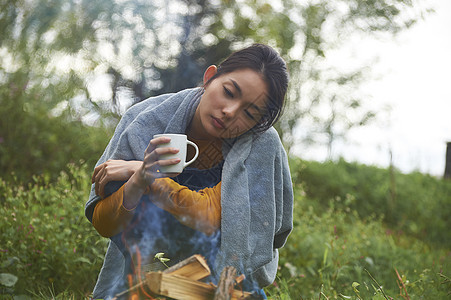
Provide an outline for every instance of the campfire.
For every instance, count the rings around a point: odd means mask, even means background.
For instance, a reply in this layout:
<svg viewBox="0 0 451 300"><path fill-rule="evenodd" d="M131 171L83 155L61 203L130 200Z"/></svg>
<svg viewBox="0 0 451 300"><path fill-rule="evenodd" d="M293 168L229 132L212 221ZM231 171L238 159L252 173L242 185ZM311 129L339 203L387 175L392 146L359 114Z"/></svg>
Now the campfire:
<svg viewBox="0 0 451 300"><path fill-rule="evenodd" d="M217 286L211 283L202 282L201 280L209 276L211 272L204 258L200 255L194 255L163 271L153 272L146 272L144 280L124 291L116 295L113 299L117 300L122 299L136 300L142 298L139 294L144 294L146 299L163 299L160 297L167 297L171 299L190 300L223 300L252 299L252 294L241 290L238 285L245 279L244 275L237 276L235 267L226 267L222 272Z"/></svg>

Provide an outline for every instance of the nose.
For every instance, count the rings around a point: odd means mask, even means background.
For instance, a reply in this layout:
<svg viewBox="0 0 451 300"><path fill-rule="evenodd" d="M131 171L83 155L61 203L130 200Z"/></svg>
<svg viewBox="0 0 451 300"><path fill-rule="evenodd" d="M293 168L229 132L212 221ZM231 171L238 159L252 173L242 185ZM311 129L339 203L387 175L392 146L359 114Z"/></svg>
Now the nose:
<svg viewBox="0 0 451 300"><path fill-rule="evenodd" d="M225 117L229 119L233 119L238 113L240 109L240 104L238 103L229 103L223 107L222 112Z"/></svg>

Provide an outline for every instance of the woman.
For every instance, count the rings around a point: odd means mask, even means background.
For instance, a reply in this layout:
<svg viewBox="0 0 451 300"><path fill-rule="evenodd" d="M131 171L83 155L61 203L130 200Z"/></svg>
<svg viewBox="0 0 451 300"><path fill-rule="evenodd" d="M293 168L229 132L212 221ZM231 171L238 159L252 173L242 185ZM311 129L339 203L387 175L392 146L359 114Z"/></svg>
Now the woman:
<svg viewBox="0 0 451 300"><path fill-rule="evenodd" d="M101 235L112 238L94 292L94 298L107 298L124 288L124 279L128 274L141 272L141 266L150 263L156 253L164 252L174 263L197 253L205 256L212 270L212 281L216 281L225 266L233 266L246 275L245 290L262 292L261 288L273 282L277 271L278 249L283 246L292 228L292 186L286 155L276 131L271 127L280 117L288 84L288 77L285 62L272 48L261 44L256 44L234 53L218 66L211 66L205 71L202 88L187 89L176 93L150 98L131 107L124 115L117 127L115 133L95 169L91 194L85 208L86 215ZM170 178L158 172L159 166L175 164L180 161L158 159L163 154L175 153L179 150L156 146L169 142L163 137L153 139L154 134L181 133L199 145L200 153L192 168L187 168L178 176Z"/></svg>

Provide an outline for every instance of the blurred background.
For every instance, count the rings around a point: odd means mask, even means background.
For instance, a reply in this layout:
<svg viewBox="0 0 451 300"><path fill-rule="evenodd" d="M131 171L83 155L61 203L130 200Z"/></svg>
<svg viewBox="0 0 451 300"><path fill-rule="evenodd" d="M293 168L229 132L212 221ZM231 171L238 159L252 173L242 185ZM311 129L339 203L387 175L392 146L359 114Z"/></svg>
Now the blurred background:
<svg viewBox="0 0 451 300"><path fill-rule="evenodd" d="M8 177L12 173L26 181L33 173L53 176L68 163L82 160L90 165L98 158L121 115L129 106L150 96L198 85L207 66L218 63L233 51L255 42L266 43L276 48L288 63L291 79L286 112L277 128L288 151L302 158L322 161L339 158L387 167L390 163L406 173L415 170L439 176L443 175L446 141L451 139L448 118L450 91L446 88L447 72L450 68L450 1L371 0L304 1L300 0L258 1L97 1L1 1L0 33L0 177Z"/></svg>
<svg viewBox="0 0 451 300"><path fill-rule="evenodd" d="M360 61L375 59L371 66L373 76L361 85L370 99L369 102L384 109L378 111L378 121L348 132L345 141L340 141L335 145L334 154L342 156L349 160L355 160L365 163L386 166L390 165L390 151L395 166L404 172L418 171L442 177L444 171L446 143L451 141L451 123L448 115L451 110L451 92L447 87L451 78L447 71L451 68L451 26L451 1L428 1L429 7L434 8L434 12L407 30L401 32L391 39L383 39L360 35L340 48L330 53L328 58L329 62L344 68L356 61ZM315 159L324 158L324 152L307 150L308 152L304 154Z"/></svg>
<svg viewBox="0 0 451 300"><path fill-rule="evenodd" d="M93 167L105 148L121 116L128 107L148 97L199 85L206 66L219 63L233 51L257 42L274 46L287 62L291 78L285 112L277 128L289 156L294 192L294 229L281 251L276 282L264 289L270 299L447 299L451 294L451 180L444 179L446 142L451 142L451 91L449 87L451 64L451 1L447 0L172 0L65 0L0 0L0 229L0 299L89 299L103 261L108 239L100 237L84 215L84 205L89 195Z"/></svg>

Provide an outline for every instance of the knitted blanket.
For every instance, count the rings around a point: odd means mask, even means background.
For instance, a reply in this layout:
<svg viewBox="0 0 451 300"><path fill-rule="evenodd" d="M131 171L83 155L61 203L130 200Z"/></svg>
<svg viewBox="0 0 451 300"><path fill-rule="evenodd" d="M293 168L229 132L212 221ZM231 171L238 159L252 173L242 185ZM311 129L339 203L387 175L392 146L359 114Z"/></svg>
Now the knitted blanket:
<svg viewBox="0 0 451 300"><path fill-rule="evenodd" d="M223 155L225 159L222 174L221 207L221 244L215 263L218 275L225 266L233 266L260 287L266 286L274 281L276 275L278 262L278 249L284 245L292 227L293 196L291 179L286 154L275 129L271 128L265 132L256 134L250 131L236 138L223 141ZM153 135L163 133L185 133L199 103L202 92L201 88L194 88L150 98L134 105L125 113L118 125L113 136L97 164L98 165L109 159L143 160L145 150ZM110 242L94 293L94 297L104 297L108 295L108 290L117 274L122 274L124 269L124 258L114 243ZM86 217L91 221L95 204L101 199L95 193L93 184L85 210Z"/></svg>

